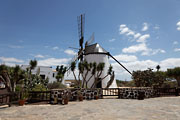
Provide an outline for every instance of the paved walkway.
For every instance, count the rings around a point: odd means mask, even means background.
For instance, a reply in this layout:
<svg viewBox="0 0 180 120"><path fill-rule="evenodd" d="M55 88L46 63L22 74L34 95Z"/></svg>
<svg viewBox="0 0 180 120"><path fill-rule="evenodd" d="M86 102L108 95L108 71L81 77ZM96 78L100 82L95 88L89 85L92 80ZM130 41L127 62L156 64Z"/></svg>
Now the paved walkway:
<svg viewBox="0 0 180 120"><path fill-rule="evenodd" d="M0 120L112 120L166 120L179 120L180 118L180 97L161 97L157 98L153 98L142 100L119 99L103 99L87 101L86 100L82 102L71 102L67 105L48 105L50 104L42 105L26 105L21 107L19 106L15 106L8 108L1 108L0 111Z"/></svg>

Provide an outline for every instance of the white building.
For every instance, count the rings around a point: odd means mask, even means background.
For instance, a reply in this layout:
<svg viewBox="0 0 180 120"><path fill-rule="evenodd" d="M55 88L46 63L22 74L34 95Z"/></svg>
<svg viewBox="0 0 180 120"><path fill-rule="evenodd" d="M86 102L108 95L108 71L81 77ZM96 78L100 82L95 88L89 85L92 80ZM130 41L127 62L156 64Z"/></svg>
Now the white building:
<svg viewBox="0 0 180 120"><path fill-rule="evenodd" d="M40 77L41 75L42 79L46 79L48 77L49 78L49 82L51 82L56 81L56 77L57 73L56 71L51 68L53 67L43 66L39 66L35 67L32 71L32 74L36 74L39 68L40 70ZM30 66L28 65L23 65L20 67L24 70L25 70Z"/></svg>

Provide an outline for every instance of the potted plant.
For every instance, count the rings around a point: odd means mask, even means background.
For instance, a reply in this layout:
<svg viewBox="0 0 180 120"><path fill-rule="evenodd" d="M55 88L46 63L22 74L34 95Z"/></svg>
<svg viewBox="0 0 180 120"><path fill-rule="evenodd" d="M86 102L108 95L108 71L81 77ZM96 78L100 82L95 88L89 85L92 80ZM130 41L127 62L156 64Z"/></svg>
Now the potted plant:
<svg viewBox="0 0 180 120"><path fill-rule="evenodd" d="M94 99L96 100L100 99L99 98L98 90L96 91L94 91Z"/></svg>
<svg viewBox="0 0 180 120"><path fill-rule="evenodd" d="M23 91L21 92L20 93L20 97L19 101L18 101L20 106L23 106L25 103L28 97L28 92L24 91Z"/></svg>
<svg viewBox="0 0 180 120"><path fill-rule="evenodd" d="M64 105L68 104L68 102L69 100L67 95L63 95L62 98L62 104Z"/></svg>
<svg viewBox="0 0 180 120"><path fill-rule="evenodd" d="M80 89L79 91L78 89L78 93L77 91L79 101L83 101L83 96Z"/></svg>

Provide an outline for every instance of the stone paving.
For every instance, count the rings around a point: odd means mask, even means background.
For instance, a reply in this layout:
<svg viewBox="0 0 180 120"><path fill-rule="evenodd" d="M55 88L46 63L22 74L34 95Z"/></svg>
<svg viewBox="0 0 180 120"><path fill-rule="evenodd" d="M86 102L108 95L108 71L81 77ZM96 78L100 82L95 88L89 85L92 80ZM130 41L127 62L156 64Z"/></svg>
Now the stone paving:
<svg viewBox="0 0 180 120"><path fill-rule="evenodd" d="M109 99L89 100L85 100L82 102L71 102L70 101L68 105L52 105L48 104L42 105L34 105L16 106L1 108L0 109L0 120L112 120L166 120L179 120L180 118L180 97L160 97L158 98L152 98L143 100L127 99Z"/></svg>

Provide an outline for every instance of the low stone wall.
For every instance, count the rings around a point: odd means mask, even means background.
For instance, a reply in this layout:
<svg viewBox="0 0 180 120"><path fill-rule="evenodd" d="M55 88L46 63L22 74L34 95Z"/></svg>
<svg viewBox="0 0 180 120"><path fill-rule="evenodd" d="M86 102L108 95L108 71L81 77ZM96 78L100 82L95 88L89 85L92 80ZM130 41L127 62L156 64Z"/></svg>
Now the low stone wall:
<svg viewBox="0 0 180 120"><path fill-rule="evenodd" d="M140 94L144 94L144 98L149 98L154 97L154 90L153 89L148 87L143 87L145 88L141 87L143 88L119 88L119 98L124 99L138 99L138 98Z"/></svg>
<svg viewBox="0 0 180 120"><path fill-rule="evenodd" d="M148 87L136 87L132 88L117 88L97 89L61 89L51 90L51 103L52 103L56 100L61 102L64 97L68 97L69 101L74 101L78 100L79 95L83 96L83 99L90 100L94 99L96 95L99 98L103 98L103 96L118 96L119 99L140 99L156 97L156 90L152 88Z"/></svg>
<svg viewBox="0 0 180 120"><path fill-rule="evenodd" d="M50 99L51 103L61 103L64 97L66 97L70 100L68 101L74 101L78 100L79 95L81 94L83 97L83 99L90 100L94 99L96 95L97 96L99 97L97 98L102 98L102 93L101 89L54 89L52 90L51 91L51 97Z"/></svg>

